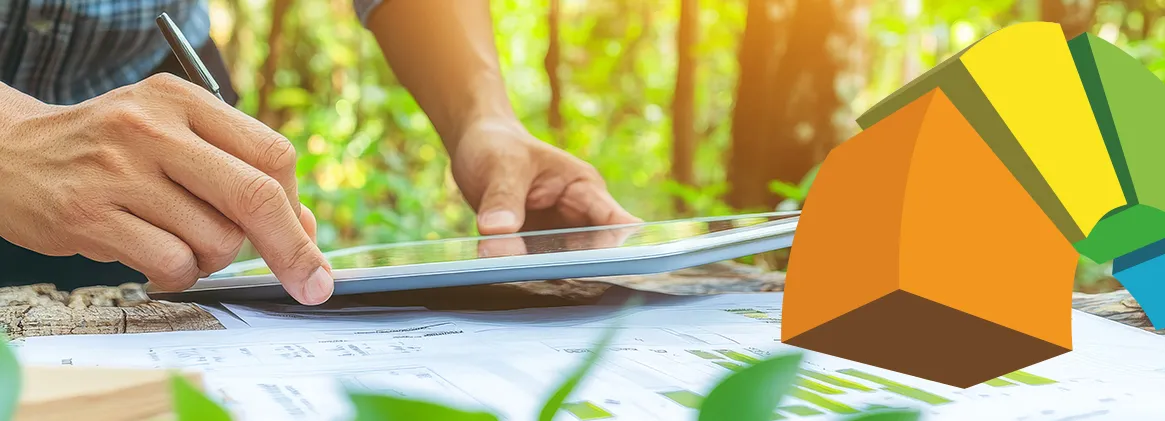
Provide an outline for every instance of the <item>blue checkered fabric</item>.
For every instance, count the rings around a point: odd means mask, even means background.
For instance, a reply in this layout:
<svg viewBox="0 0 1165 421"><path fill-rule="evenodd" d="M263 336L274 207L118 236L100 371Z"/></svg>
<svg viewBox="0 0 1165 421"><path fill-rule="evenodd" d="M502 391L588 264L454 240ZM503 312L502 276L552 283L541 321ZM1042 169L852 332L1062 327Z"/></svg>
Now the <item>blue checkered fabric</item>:
<svg viewBox="0 0 1165 421"><path fill-rule="evenodd" d="M198 48L209 39L210 22L207 0L0 0L0 81L49 104L69 105L81 102L119 87L144 80L171 52L155 23L155 18L162 12L168 13L194 47ZM354 8L362 23L383 0L353 0Z"/></svg>
<svg viewBox="0 0 1165 421"><path fill-rule="evenodd" d="M0 81L49 104L75 104L122 86L138 82L148 76L171 52L155 23L155 18L162 12L167 12L194 46L201 46L209 37L210 22L206 0L0 0Z"/></svg>

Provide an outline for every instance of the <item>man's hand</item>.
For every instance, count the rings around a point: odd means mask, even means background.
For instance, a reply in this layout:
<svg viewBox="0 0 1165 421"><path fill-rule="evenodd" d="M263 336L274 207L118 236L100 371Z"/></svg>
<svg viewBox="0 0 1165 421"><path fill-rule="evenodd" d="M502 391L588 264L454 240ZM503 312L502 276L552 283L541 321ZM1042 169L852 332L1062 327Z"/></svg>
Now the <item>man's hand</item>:
<svg viewBox="0 0 1165 421"><path fill-rule="evenodd" d="M523 231L595 225L607 225L642 222L621 207L608 192L602 178L591 165L530 135L520 124L511 120L479 122L468 126L451 152L453 174L463 194L478 214L478 230L482 235L505 234Z"/></svg>
<svg viewBox="0 0 1165 421"><path fill-rule="evenodd" d="M298 201L295 173L296 154L292 145L276 132L218 100L203 89L171 75L160 75L73 106L47 106L0 84L0 139L0 236L17 245L46 255L63 256L78 254L97 261L118 261L140 272L161 289L178 290L190 287L199 277L220 270L233 261L248 237L291 296L305 305L326 302L333 290L332 269L314 242L315 218Z"/></svg>

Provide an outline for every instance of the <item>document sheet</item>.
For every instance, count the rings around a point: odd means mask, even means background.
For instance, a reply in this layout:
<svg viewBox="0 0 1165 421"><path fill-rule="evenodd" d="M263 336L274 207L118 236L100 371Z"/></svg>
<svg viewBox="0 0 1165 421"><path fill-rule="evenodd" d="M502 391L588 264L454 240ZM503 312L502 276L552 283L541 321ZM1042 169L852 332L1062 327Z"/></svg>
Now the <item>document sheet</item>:
<svg viewBox="0 0 1165 421"><path fill-rule="evenodd" d="M618 334L591 375L573 393L555 420L695 420L699 403L718 381L756 359L800 349L780 343L781 292L693 297L657 297L634 309L605 305L492 312L437 312L416 308L378 308L318 309L298 306L224 304L215 315L234 318L231 329L217 331L29 338L15 343L20 357L27 364L195 369L203 372L206 390L241 420L350 420L353 414L343 391L364 390L494 412L507 420L535 420L543 402L581 360L604 330L618 319ZM809 351L797 385L776 412L784 419L835 420L869 408L918 408L927 420L1029 420L1158 419L1165 413L1158 401L1165 388L1165 338L1087 314L1073 312L1074 351L964 390Z"/></svg>

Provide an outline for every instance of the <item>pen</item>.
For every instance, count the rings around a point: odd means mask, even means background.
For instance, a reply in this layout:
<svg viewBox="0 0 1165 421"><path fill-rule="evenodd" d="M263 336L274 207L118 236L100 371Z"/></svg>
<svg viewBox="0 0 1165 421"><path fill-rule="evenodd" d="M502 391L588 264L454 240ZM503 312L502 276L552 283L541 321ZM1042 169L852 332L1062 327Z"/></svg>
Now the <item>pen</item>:
<svg viewBox="0 0 1165 421"><path fill-rule="evenodd" d="M167 42L190 80L211 92L220 100L226 101L221 97L219 86L182 33L167 14L163 12L156 18L156 22Z"/></svg>

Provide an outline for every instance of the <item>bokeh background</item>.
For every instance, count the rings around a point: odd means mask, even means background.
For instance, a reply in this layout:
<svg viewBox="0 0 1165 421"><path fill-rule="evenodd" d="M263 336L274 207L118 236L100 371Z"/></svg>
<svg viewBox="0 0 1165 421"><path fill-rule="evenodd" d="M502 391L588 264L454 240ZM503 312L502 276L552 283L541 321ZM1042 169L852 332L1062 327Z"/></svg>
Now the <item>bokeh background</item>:
<svg viewBox="0 0 1165 421"><path fill-rule="evenodd" d="M607 180L613 195L635 214L647 220L798 208L816 168L830 148L859 131L853 119L882 97L991 31L1015 22L1037 20L1060 22L1069 37L1088 31L1122 47L1159 75L1165 77L1165 0L492 0L496 39L511 99L524 124L536 135L594 164ZM299 148L300 195L320 220L319 242L325 250L362 244L474 235L473 215L453 183L444 149L423 112L393 77L372 35L360 26L349 0L211 0L213 37L221 47L241 97L240 108L285 134ZM1081 260L1077 289L1094 292L1116 289L1108 264ZM970 270L982 270L984 284L992 282L991 251L970 257ZM991 197L976 197L968 201L992 212Z"/></svg>

